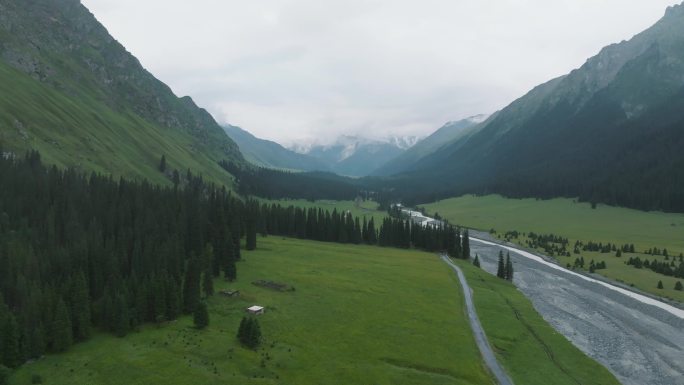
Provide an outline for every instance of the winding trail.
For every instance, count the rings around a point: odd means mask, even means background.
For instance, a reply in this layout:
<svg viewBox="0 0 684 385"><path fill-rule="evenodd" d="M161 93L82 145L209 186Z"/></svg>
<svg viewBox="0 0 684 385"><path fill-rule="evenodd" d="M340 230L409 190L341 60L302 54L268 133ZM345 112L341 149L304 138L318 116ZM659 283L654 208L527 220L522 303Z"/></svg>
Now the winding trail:
<svg viewBox="0 0 684 385"><path fill-rule="evenodd" d="M472 298L472 292L460 268L454 264L447 256L443 255L440 257L456 272L463 290L469 322L479 349L484 359L485 363L500 385L513 385L512 381L497 360L493 352L477 315Z"/></svg>

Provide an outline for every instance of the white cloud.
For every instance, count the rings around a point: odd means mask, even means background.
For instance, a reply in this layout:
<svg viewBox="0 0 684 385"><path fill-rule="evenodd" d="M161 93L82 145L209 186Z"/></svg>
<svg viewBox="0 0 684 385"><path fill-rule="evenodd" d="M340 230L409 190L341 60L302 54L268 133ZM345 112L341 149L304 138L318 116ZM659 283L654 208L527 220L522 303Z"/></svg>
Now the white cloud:
<svg viewBox="0 0 684 385"><path fill-rule="evenodd" d="M606 45L626 39L655 23L674 0L627 1L623 0L382 0L193 0L82 0L111 33L142 61L143 65L180 95L190 95L219 121L238 125L262 137L288 143L306 138L331 138L342 133L382 136L389 134L427 134L445 122L480 113L494 112L540 83L576 68Z"/></svg>

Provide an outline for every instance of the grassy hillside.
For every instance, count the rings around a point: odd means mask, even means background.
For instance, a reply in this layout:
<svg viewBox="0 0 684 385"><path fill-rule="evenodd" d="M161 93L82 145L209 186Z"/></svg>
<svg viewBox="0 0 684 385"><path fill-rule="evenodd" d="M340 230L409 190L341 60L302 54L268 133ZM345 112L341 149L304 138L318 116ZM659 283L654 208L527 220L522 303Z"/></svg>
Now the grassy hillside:
<svg viewBox="0 0 684 385"><path fill-rule="evenodd" d="M562 264L571 263L579 256L583 256L587 264L592 258L597 262L606 261L608 269L596 271L607 277L619 280L656 295L676 299L684 302L684 292L673 290L677 279L661 275L646 269L636 269L623 263L631 256L639 256L643 258L664 260L664 257L646 256L642 252L653 247L661 249L666 248L670 255L678 255L684 251L684 238L681 233L684 228L684 214L675 214L656 212L645 212L636 210L599 205L594 210L588 203L578 203L569 199L538 200L534 199L509 199L493 195L481 197L465 196L423 205L429 213L437 213L455 223L477 229L486 230L495 229L500 237L506 232L515 230L523 233L534 232L544 234L552 233L569 239L571 246L576 241L589 241L618 244L634 244L637 254L627 254L620 258L616 258L613 253L603 254L595 252L586 252L568 257L557 257ZM524 236L511 240L525 246L527 240ZM663 280L664 290L657 289L656 285L659 280Z"/></svg>
<svg viewBox="0 0 684 385"><path fill-rule="evenodd" d="M190 97L177 97L170 88L146 71L136 58L126 51L78 0L39 0L32 1L8 0L0 3L0 141L5 150L20 154L27 149L38 149L46 160L57 165L132 177L143 177L159 183L168 179L154 170L165 153L171 169L176 168L183 172L189 168L217 182L230 185L231 177L216 164L221 159L243 162L237 146L206 111L196 106Z"/></svg>
<svg viewBox="0 0 684 385"><path fill-rule="evenodd" d="M462 268L473 291L474 300L479 316L488 338L498 357L516 384L535 385L546 385L550 383L557 385L596 384L607 385L619 383L608 370L585 355L550 326L535 310L529 300L510 283L495 277L463 261L456 261Z"/></svg>
<svg viewBox="0 0 684 385"><path fill-rule="evenodd" d="M195 147L195 140L190 134L149 123L133 113L119 113L92 99L66 95L0 62L0 142L4 150L21 154L28 149L39 150L46 163L61 166L131 178L142 177L158 183L169 183L169 179L157 169L162 154L166 155L168 167L183 171L188 168L201 173L212 180L230 183L231 178L208 153L204 153Z"/></svg>
<svg viewBox="0 0 684 385"><path fill-rule="evenodd" d="M455 276L434 254L373 247L341 245L269 237L261 240L258 251L244 253L245 261L238 263L238 281L233 284L217 281L217 289L229 288L241 290L240 299L215 296L209 301L211 323L208 329L200 332L194 330L188 317L161 327L151 326L122 339L101 335L60 355L52 355L22 367L10 381L11 385L30 383L31 374L39 374L48 384L183 384L206 383L247 384L491 384L463 313L464 305ZM266 342L257 353L237 346L235 335L245 307L253 304L266 305L266 314L259 318ZM294 292L278 292L255 286L250 283L260 278L294 285Z"/></svg>
<svg viewBox="0 0 684 385"><path fill-rule="evenodd" d="M224 128L229 137L237 143L245 159L254 164L263 167L286 170L321 171L328 171L330 166L315 158L289 150L275 142L258 138L239 127L227 125Z"/></svg>

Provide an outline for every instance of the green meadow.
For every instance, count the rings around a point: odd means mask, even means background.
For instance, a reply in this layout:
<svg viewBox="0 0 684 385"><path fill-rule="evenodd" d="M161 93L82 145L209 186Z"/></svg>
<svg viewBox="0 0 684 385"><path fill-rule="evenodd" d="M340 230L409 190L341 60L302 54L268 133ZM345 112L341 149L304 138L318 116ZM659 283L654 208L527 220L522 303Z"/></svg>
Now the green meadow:
<svg viewBox="0 0 684 385"><path fill-rule="evenodd" d="M571 247L577 240L585 242L591 241L621 245L634 243L637 254L625 254L619 259L612 253L604 254L584 251L579 255L574 254L570 257L556 257L562 265L572 264L578 256L584 257L587 269L592 258L596 262L605 261L608 269L596 271L597 273L655 295L684 302L684 292L674 290L674 285L679 279L662 275L647 269L637 269L624 263L631 257L664 260L662 256L645 255L643 251L654 247L667 249L670 255L678 255L684 251L684 214L650 212L600 205L593 210L589 204L561 198L548 200L526 199L510 199L495 195L478 197L470 195L422 205L430 214L436 213L456 224L486 231L494 228L499 238L507 231L516 230L523 233L553 234L568 238ZM524 246L527 238L523 235L517 240L511 240ZM658 280L663 280L664 289L657 289Z"/></svg>
<svg viewBox="0 0 684 385"><path fill-rule="evenodd" d="M161 326L148 326L123 338L100 335L61 354L48 356L36 362L24 365L12 379L10 384L29 384L33 374L40 375L46 384L192 384L196 383L261 384L491 384L492 380L482 362L464 314L464 305L456 277L438 257L427 253L375 247L343 245L269 237L261 240L258 251L244 253L244 260L238 264L238 281L230 284L217 279L216 289L239 289L240 298L229 298L217 294L208 301L211 318L210 327L199 332L192 327L190 317ZM238 346L235 336L245 308L254 304L266 306L266 313L258 317L265 340L258 352ZM255 280L268 280L293 285L294 291L280 292L252 285Z"/></svg>
<svg viewBox="0 0 684 385"><path fill-rule="evenodd" d="M620 384L613 375L605 368L585 355L550 326L536 311L529 300L509 282L495 277L465 261L456 261L463 270L473 292L473 296L478 315L492 347L500 361L516 384L533 385L561 385L590 384L603 385Z"/></svg>
<svg viewBox="0 0 684 385"><path fill-rule="evenodd" d="M423 252L364 246L345 245L269 237L260 239L258 250L244 253L244 260L238 263L238 280L233 283L215 280L216 290L240 290L240 297L228 297L217 294L208 300L211 322L207 330L194 329L190 316L164 325L149 325L122 338L101 334L58 355L50 355L20 368L9 381L11 385L29 384L34 375L40 376L45 384L188 384L192 383L231 384L493 384L492 379L483 364L466 319L462 294L455 274L435 255ZM580 378L583 384L615 384L607 371L580 352L544 322L524 296L514 287L462 262L463 267L474 290L477 309L486 331L499 357L516 382L522 384L542 384L550 378L559 378L558 384L570 383L569 378ZM235 336L245 308L255 304L266 306L266 314L258 316L265 341L256 352L239 346ZM253 285L256 280L267 280L291 285L295 290L282 292Z"/></svg>

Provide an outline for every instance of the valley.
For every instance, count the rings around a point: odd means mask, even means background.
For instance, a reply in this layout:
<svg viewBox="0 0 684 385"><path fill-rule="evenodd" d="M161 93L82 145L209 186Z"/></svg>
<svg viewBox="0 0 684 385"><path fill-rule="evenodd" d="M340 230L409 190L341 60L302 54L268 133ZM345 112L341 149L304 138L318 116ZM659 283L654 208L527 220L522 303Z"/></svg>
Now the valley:
<svg viewBox="0 0 684 385"><path fill-rule="evenodd" d="M162 3L154 16L139 11L150 4L88 0L0 0L0 385L248 384L259 385L371 384L380 385L684 385L684 4L669 3L657 20L634 13L629 35L611 45L595 31L564 31L545 43L536 39L558 26L528 23L509 16L496 28L474 17L479 2L463 13L460 2L440 2L429 7L390 2L277 3ZM602 6L529 3L524 14L538 21L606 14ZM628 22L626 3L611 10L601 29ZM538 60L528 47L541 47L557 55ZM466 36L457 30L474 21ZM487 20L499 14L483 7ZM511 60L496 60L505 51Z"/></svg>
<svg viewBox="0 0 684 385"><path fill-rule="evenodd" d="M596 273L659 297L684 302L684 291L675 290L676 283L684 279L659 274L646 268L638 269L625 264L631 258L638 258L679 264L679 256L684 250L684 240L681 236L681 229L684 224L683 214L650 212L600 205L593 209L589 203L579 203L570 199L539 200L533 199L509 199L498 196L463 196L420 206L432 214L436 213L453 223L487 232L495 229L494 237L500 241L507 240L524 247L529 247L527 234L531 232L539 234L553 234L567 239L569 256L553 255L561 266L573 265L576 258L583 257L585 261L584 271L589 270L589 261L606 262L607 269L596 270ZM579 254L574 253L573 246L576 241L619 245L634 245L636 253L625 253L616 258L616 250L608 253L580 250ZM666 262L664 256L647 255L643 252L653 248L667 249L670 256ZM659 281L663 281L663 289L656 287ZM512 232L519 232L518 236L513 238ZM545 249L541 248L536 250L543 253Z"/></svg>
<svg viewBox="0 0 684 385"><path fill-rule="evenodd" d="M123 338L100 334L62 354L46 356L21 367L10 380L11 385L26 384L34 374L51 384L122 384L160 382L179 385L200 381L222 383L271 384L365 383L390 384L492 384L476 346L465 316L465 306L459 283L453 271L435 254L376 247L331 244L270 236L260 239L258 250L243 253L244 260L238 263L238 280L232 283L215 280L216 290L240 290L240 297L227 297L216 294L208 300L211 315L209 328L197 331L188 316L166 324L144 326ZM617 383L607 371L587 357L545 323L520 292L511 285L457 260L474 290L475 305L484 328L500 360L515 382L522 384L545 384L550 375L557 380L556 385L574 384L577 377L585 384L603 385ZM234 337L245 307L254 304L264 305L267 311L259 317L264 338L263 346L255 352L241 347ZM281 292L256 286L252 282L265 279L290 284L295 291ZM515 306L515 311L501 313L501 307Z"/></svg>

